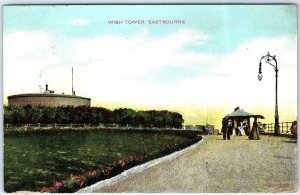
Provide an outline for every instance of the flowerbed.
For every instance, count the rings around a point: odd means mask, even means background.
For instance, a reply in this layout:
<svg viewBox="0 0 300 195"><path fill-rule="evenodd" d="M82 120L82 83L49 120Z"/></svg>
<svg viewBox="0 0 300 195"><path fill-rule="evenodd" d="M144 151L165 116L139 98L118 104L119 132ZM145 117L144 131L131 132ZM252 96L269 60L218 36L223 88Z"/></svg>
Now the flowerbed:
<svg viewBox="0 0 300 195"><path fill-rule="evenodd" d="M40 192L55 193L69 193L74 192L86 186L88 186L97 182L114 176L120 173L125 170L142 163L146 161L148 156L144 155L146 156L128 156L130 157L124 160L121 160L117 163L110 166L106 167L101 171L99 170L95 170L86 174L87 175L71 175L69 179L62 181L58 181L54 182L54 185L50 187L43 187L38 191Z"/></svg>

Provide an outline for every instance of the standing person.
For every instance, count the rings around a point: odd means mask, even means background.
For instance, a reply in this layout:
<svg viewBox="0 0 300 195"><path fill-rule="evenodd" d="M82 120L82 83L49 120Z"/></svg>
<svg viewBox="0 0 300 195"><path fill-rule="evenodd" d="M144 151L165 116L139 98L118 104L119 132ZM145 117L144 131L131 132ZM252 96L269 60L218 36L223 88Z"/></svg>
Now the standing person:
<svg viewBox="0 0 300 195"><path fill-rule="evenodd" d="M228 126L227 131L227 139L230 140L230 136L233 132L233 125L232 127L231 122Z"/></svg>
<svg viewBox="0 0 300 195"><path fill-rule="evenodd" d="M222 120L222 127L221 131L223 134L223 140L226 140L227 133L227 129L228 121L225 116Z"/></svg>
<svg viewBox="0 0 300 195"><path fill-rule="evenodd" d="M244 123L243 122L240 128L241 137L242 136L246 135L245 134L246 124Z"/></svg>
<svg viewBox="0 0 300 195"><path fill-rule="evenodd" d="M248 127L246 122L243 122L242 129L243 127L244 133L243 131L244 135L246 135L249 133L245 133L248 131Z"/></svg>
<svg viewBox="0 0 300 195"><path fill-rule="evenodd" d="M258 127L257 118L254 118L254 120L251 132L250 131L249 139L254 140L259 140L260 138L259 139L259 134Z"/></svg>
<svg viewBox="0 0 300 195"><path fill-rule="evenodd" d="M290 128L292 136L292 139L297 139L297 120L293 122L291 128Z"/></svg>

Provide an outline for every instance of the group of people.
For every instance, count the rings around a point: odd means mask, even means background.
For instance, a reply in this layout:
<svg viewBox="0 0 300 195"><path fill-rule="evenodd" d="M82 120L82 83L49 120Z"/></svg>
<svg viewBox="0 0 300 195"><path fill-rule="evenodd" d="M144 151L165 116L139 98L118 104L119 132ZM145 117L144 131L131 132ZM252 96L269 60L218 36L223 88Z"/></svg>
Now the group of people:
<svg viewBox="0 0 300 195"><path fill-rule="evenodd" d="M239 128L234 129L234 128L231 122L225 117L222 120L222 128L221 130L223 134L223 140L227 140L226 139L230 140L230 136L233 135L241 135L241 136L245 135L245 130L249 129L248 128L246 124L247 123L243 123ZM258 127L257 118L254 118L254 120L252 128L249 134L249 139L256 140L260 139L259 138L259 131Z"/></svg>

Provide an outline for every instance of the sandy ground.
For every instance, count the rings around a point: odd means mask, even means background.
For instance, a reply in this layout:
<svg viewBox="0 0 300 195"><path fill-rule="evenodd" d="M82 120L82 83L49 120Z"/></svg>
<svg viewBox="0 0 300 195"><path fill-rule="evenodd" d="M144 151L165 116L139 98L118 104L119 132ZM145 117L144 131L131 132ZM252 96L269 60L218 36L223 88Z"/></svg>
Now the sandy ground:
<svg viewBox="0 0 300 195"><path fill-rule="evenodd" d="M262 136L260 140L248 140L247 136L239 137L234 137L230 140L222 140L222 136L211 136L204 136L204 143L180 156L157 165L119 182L113 185L102 189L96 192L127 192L150 193L159 192L164 193L168 192L177 193L202 192L212 192L216 193L221 192L297 192L297 144L293 142L288 138L268 136Z"/></svg>

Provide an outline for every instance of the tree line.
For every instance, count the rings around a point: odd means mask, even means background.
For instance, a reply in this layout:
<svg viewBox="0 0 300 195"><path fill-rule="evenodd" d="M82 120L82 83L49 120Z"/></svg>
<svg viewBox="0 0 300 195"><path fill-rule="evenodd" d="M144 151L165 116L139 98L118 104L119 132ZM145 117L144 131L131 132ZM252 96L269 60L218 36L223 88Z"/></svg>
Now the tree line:
<svg viewBox="0 0 300 195"><path fill-rule="evenodd" d="M11 105L9 106L4 106L4 124L29 124L33 123L50 124L58 123L59 124L87 124L98 125L99 123L104 124L116 124L126 126L126 125L133 126L154 127L158 127L181 128L184 121L182 115L176 112L171 112L166 110L158 111L154 110L142 111L136 111L132 109L126 108L122 108L111 110L101 107L78 106L76 107L72 106L68 106L50 107L40 106L34 107L30 105L24 106Z"/></svg>

